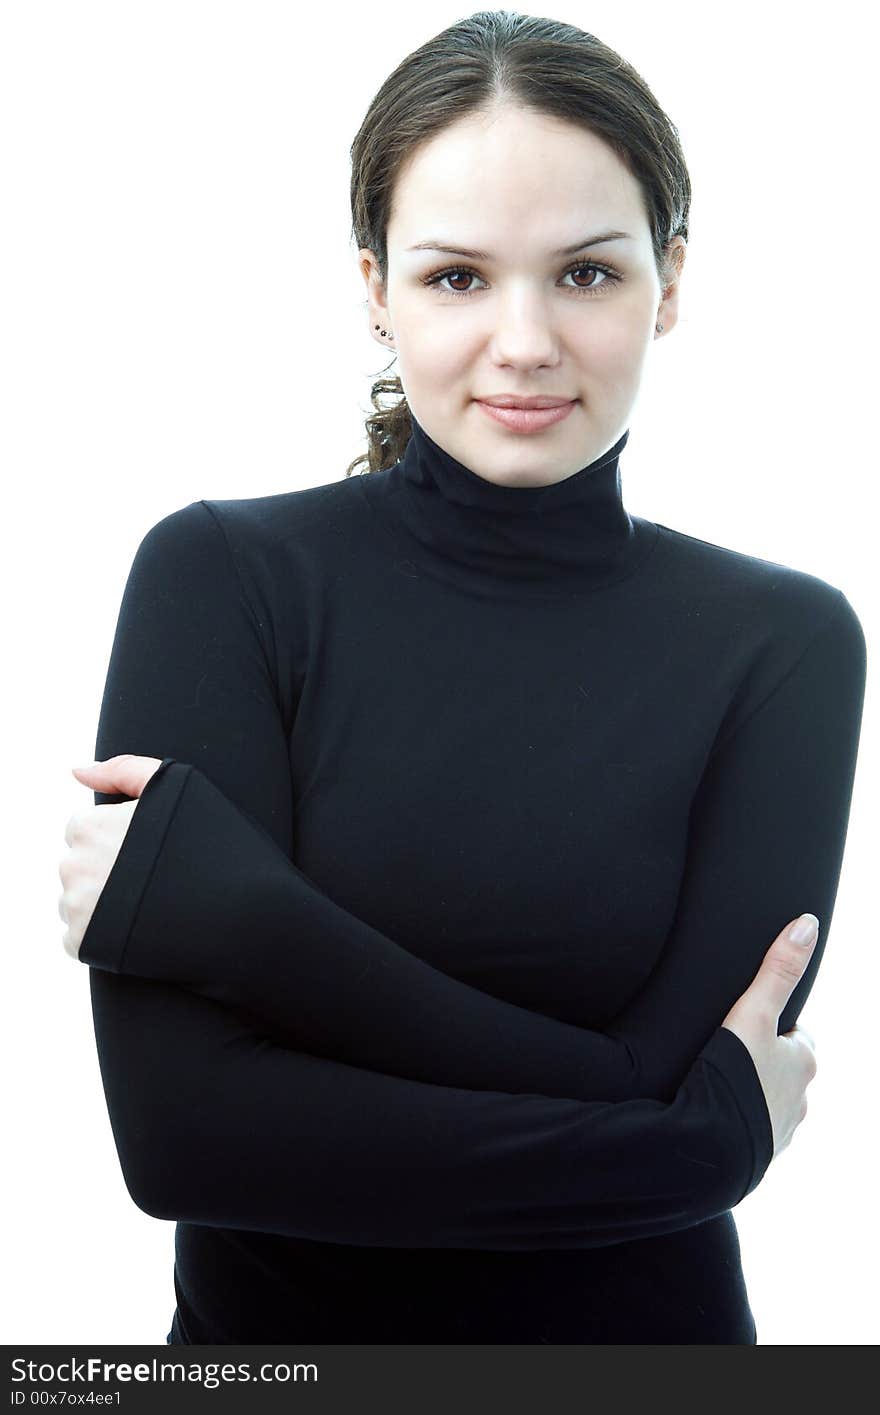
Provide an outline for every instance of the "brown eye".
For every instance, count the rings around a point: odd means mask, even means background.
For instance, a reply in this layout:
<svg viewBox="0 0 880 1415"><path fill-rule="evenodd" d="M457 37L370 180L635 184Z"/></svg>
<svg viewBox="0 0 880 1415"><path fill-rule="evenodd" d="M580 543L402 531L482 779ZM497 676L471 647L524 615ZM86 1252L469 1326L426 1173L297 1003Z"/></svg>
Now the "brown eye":
<svg viewBox="0 0 880 1415"><path fill-rule="evenodd" d="M582 272L589 272L594 276L591 284L585 288L593 288L602 283L595 278L596 276L604 274L598 267L590 264L577 267L569 273L575 275Z"/></svg>
<svg viewBox="0 0 880 1415"><path fill-rule="evenodd" d="M619 271L605 264L581 259L573 264L563 273L567 276L583 272L593 272L593 278L590 284L576 283L567 287L584 296L596 296L612 289L614 285L619 284L623 278ZM440 282L479 280L483 279L475 271L464 267L455 267L444 270L423 278L422 283L438 292L460 298L466 298L477 292L472 288L457 288ZM601 281L596 280L595 275L601 275Z"/></svg>
<svg viewBox="0 0 880 1415"><path fill-rule="evenodd" d="M446 278L451 281L456 280L471 280L473 277L471 273L466 271L455 271L448 274ZM463 293L465 291L457 290L458 293Z"/></svg>
<svg viewBox="0 0 880 1415"><path fill-rule="evenodd" d="M444 286L440 282L458 280L472 280L477 277L475 272L465 268L454 268L439 272L425 279L423 283L436 289L442 293L464 296L470 295L472 290Z"/></svg>

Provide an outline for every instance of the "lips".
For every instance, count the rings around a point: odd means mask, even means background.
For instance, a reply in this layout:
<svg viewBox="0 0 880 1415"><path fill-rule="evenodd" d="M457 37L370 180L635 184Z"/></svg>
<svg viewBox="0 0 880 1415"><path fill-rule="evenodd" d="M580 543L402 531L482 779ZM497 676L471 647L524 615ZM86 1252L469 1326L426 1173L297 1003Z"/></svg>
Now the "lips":
<svg viewBox="0 0 880 1415"><path fill-rule="evenodd" d="M570 400L547 407L539 408L526 408L514 406L497 406L493 403L481 400L475 400L488 417L511 431L524 434L537 432L561 422L570 416L578 400Z"/></svg>
<svg viewBox="0 0 880 1415"><path fill-rule="evenodd" d="M568 398L557 397L550 395L544 395L529 397L518 397L514 395L497 395L490 397L483 398L476 400L492 406L503 408L514 408L528 410L545 409L559 407L576 400Z"/></svg>

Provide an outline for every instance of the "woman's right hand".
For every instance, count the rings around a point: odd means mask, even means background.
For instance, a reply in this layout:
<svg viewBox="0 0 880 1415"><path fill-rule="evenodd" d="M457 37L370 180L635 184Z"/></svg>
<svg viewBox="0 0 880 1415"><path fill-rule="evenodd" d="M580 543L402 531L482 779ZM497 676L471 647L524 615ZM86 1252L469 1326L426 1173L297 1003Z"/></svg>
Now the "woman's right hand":
<svg viewBox="0 0 880 1415"><path fill-rule="evenodd" d="M753 981L729 1011L722 1024L738 1036L750 1052L763 1089L772 1125L774 1146L773 1157L786 1147L807 1111L806 1087L815 1076L817 1069L813 1040L803 1028L797 1025L788 1033L777 1035L778 1019L812 956L818 934L818 922L812 914L799 916L801 920L814 921L814 927L805 945L790 939L789 931L798 920L787 925L770 946Z"/></svg>

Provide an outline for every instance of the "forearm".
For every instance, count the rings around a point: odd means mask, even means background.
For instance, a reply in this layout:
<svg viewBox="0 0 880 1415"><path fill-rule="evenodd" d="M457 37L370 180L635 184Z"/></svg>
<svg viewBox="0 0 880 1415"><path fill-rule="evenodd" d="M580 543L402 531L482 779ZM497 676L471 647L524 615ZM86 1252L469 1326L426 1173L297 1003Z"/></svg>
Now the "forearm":
<svg viewBox="0 0 880 1415"><path fill-rule="evenodd" d="M260 632L265 608L247 605L216 522L202 503L169 516L143 540L126 588L105 689L95 755L102 758L127 750L176 757L176 783L148 784L85 937L81 957L93 966L172 981L235 1009L281 1043L413 1080L587 1100L672 1099L694 1059L753 977L772 938L787 919L810 907L823 924L818 947L779 1027L802 1007L821 957L843 849L864 679L864 639L850 607L835 591L807 638L785 632L783 650L761 653L768 670L737 697L693 805L688 855L675 916L661 938L620 940L622 949L647 949L660 960L642 990L600 1034L496 999L433 968L338 906L290 864L296 807L290 774L289 723L296 673L277 672ZM811 753L818 722L824 735L821 762ZM583 948L593 947L586 918ZM188 781L182 804L175 793Z"/></svg>
<svg viewBox="0 0 880 1415"><path fill-rule="evenodd" d="M490 996L435 969L336 904L304 877L270 838L198 770L173 761L155 774L141 799L81 946L80 961L112 971L174 983L235 1009L281 1043L350 1064L437 1085L608 1101L631 1099L640 1095L631 1054L623 1043Z"/></svg>
<svg viewBox="0 0 880 1415"><path fill-rule="evenodd" d="M530 1250L597 1247L684 1229L731 1208L758 1183L773 1155L760 1083L747 1050L725 1029L696 1063L672 1106L645 1099L613 1104L440 1087L393 1077L287 1050L253 1036L228 1010L181 989L92 969L90 975L95 1029L111 1125L129 1192L140 1207L155 1217L367 1246Z"/></svg>

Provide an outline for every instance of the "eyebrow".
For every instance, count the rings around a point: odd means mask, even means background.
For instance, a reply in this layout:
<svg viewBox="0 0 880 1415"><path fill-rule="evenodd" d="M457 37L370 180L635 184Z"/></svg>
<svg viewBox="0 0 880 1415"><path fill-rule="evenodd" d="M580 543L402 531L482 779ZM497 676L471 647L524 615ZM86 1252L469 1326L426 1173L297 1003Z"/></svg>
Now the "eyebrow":
<svg viewBox="0 0 880 1415"><path fill-rule="evenodd" d="M431 238L406 248L410 251L431 250L473 259L491 260L491 255L487 252L474 249L444 245L437 238ZM551 253L557 257L572 254L585 248L613 241L635 239L627 233L616 231L611 231L594 235L574 244Z"/></svg>

